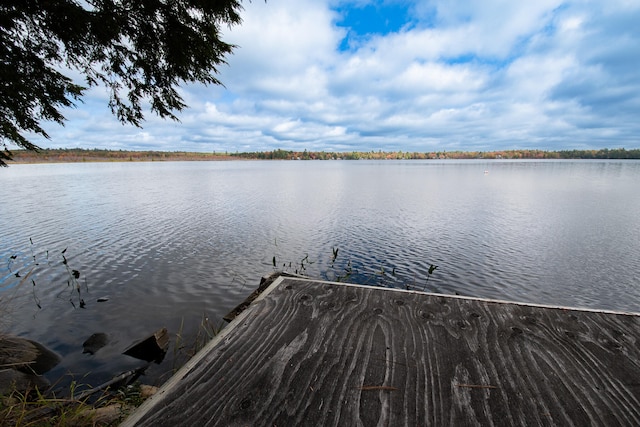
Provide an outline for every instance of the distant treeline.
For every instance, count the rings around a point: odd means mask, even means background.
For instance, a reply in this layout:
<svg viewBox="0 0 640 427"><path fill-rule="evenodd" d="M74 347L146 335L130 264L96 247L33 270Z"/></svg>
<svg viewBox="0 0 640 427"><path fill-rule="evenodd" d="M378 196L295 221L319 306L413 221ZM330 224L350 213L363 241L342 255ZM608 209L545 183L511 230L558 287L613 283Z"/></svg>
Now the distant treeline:
<svg viewBox="0 0 640 427"><path fill-rule="evenodd" d="M568 159L640 159L640 149L633 149L627 150L623 148L615 149L609 149L605 148L600 150L570 150L558 151L559 158Z"/></svg>
<svg viewBox="0 0 640 427"><path fill-rule="evenodd" d="M360 151L342 152L276 150L263 152L223 153L144 151L111 150L95 149L77 149L44 149L37 152L24 150L13 150L13 158L16 163L71 162L152 161L203 161L240 159L291 160L358 160L363 159L374 160L411 159L640 159L640 149L628 149L572 150L549 151L537 150L464 151L403 152L371 151L364 152Z"/></svg>
<svg viewBox="0 0 640 427"><path fill-rule="evenodd" d="M570 150L554 151L532 150L527 149L519 150L489 151L446 151L424 152L408 152L398 151L394 152L376 151L362 152L358 151L348 152L334 152L292 151L277 149L273 151L240 153L231 154L231 156L249 159L278 159L309 160L358 160L362 159L375 160L410 159L640 159L640 149L627 150L623 148L615 149L605 149L596 150Z"/></svg>
<svg viewBox="0 0 640 427"><path fill-rule="evenodd" d="M75 162L119 162L134 161L138 162L143 161L196 161L219 160L232 160L232 157L225 153L175 152L147 151L108 150L100 149L42 149L37 152L25 150L12 150L12 154L13 160L17 163L25 163L64 162L68 163Z"/></svg>

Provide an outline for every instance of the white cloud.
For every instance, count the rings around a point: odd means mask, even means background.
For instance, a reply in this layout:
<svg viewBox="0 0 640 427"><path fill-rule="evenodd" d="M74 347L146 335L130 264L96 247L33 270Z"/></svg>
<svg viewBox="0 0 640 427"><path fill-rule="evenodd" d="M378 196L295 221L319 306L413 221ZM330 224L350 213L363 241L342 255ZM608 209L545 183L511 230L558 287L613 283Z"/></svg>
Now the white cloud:
<svg viewBox="0 0 640 427"><path fill-rule="evenodd" d="M395 33L366 37L355 49L340 52L339 45L347 30L336 26L337 14L329 7L339 1L274 0L245 3L244 24L225 32L226 40L239 46L221 70L220 79L227 88L192 85L180 90L191 108L180 114L181 124L148 115L144 130L121 126L108 112L104 90L90 90L86 105L68 113L68 127L46 126L54 139L41 145L131 148L145 147L170 150L266 150L275 148L341 150L399 149L428 150L453 146L463 149L533 147L547 149L570 147L637 146L640 127L636 122L640 111L640 32L637 28L640 7L636 1L573 1L545 0L530 2L491 0L485 2L451 1L420 1L412 5L413 21Z"/></svg>
<svg viewBox="0 0 640 427"><path fill-rule="evenodd" d="M461 90L479 90L483 85L484 81L484 77L465 66L454 66L436 63L428 63L424 64L412 63L398 76L393 79L394 86L402 88L407 92L419 93L444 92L457 92Z"/></svg>
<svg viewBox="0 0 640 427"><path fill-rule="evenodd" d="M321 2L307 0L293 1L275 0L267 3L259 2L248 3L243 17L243 24L232 29L226 36L227 41L239 47L229 59L230 66L223 71L222 76L224 81L240 90L262 89L263 81L272 79L279 81L289 76L296 76L308 72L309 68L323 67L330 62L343 32L331 26L335 15Z"/></svg>

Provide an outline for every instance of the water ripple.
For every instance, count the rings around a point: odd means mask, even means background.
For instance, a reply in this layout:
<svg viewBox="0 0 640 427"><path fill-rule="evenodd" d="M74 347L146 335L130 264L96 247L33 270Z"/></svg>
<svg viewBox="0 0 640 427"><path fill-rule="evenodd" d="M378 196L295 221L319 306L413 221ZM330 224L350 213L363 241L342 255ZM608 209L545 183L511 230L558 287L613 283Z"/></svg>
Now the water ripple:
<svg viewBox="0 0 640 427"><path fill-rule="evenodd" d="M530 302L633 311L640 311L640 216L640 199L635 188L640 180L640 162L235 162L227 163L181 163L65 165L18 165L1 172L0 198L1 260L7 268L0 275L0 296L11 308L9 330L41 341L66 356L58 372L87 368L101 375L126 367L132 362L117 357L122 347L164 325L176 331L184 321L185 333L194 332L202 315L218 319L253 290L262 275L272 270L274 256L280 269L299 270L304 258L306 273L332 280L350 274L348 281L399 288L413 287L427 291ZM81 358L81 342L94 332L111 333L115 344L104 350L104 358ZM76 292L70 273L74 269L80 273L81 295ZM37 286L21 280L29 270ZM85 299L86 310L74 308L79 298ZM166 373L167 365L155 369L158 377ZM427 282L430 265L439 266ZM337 247L340 254L332 265L332 253ZM108 303L96 303L100 296L108 296Z"/></svg>

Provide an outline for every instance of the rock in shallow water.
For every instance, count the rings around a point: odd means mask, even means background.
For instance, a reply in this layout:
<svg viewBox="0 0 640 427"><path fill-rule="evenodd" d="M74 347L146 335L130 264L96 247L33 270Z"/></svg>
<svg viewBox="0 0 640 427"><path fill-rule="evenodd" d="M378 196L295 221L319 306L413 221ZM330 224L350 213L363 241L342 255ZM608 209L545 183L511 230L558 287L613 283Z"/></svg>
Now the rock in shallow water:
<svg viewBox="0 0 640 427"><path fill-rule="evenodd" d="M149 362L161 363L167 351L169 340L169 335L166 327L158 330L151 336L131 346L123 352L123 354L142 360Z"/></svg>
<svg viewBox="0 0 640 427"><path fill-rule="evenodd" d="M83 353L88 353L92 355L94 354L108 343L108 335L104 333L93 333L83 344Z"/></svg>
<svg viewBox="0 0 640 427"><path fill-rule="evenodd" d="M5 335L0 337L0 366L13 368L28 373L33 373L39 375L48 371L57 365L61 361L60 356L55 353L44 346L34 341L19 337Z"/></svg>
<svg viewBox="0 0 640 427"><path fill-rule="evenodd" d="M48 387L49 383L43 378L38 376L45 373L57 365L61 361L60 356L37 342L19 337L4 335L0 335L0 364L4 369L0 370L0 394L4 394L10 391L14 387L19 391L23 391L31 389L35 386L41 389Z"/></svg>

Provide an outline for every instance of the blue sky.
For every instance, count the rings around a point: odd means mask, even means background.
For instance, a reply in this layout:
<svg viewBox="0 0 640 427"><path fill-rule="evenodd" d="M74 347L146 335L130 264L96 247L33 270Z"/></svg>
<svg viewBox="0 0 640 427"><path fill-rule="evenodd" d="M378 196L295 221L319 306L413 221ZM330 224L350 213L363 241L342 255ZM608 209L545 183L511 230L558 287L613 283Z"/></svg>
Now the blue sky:
<svg viewBox="0 0 640 427"><path fill-rule="evenodd" d="M87 92L84 104L66 112L67 126L46 125L51 141L33 140L43 146L145 150L228 151L262 151L276 149L342 151L394 150L413 151L491 150L533 148L552 150L615 147L640 148L640 3L636 0L541 0L531 1L491 0L475 1L453 0L419 1L256 0L244 3L243 24L225 31L224 39L239 46L218 75L225 87L189 85L180 90L190 108L180 114L181 124L148 115L143 129L120 125L109 113L105 91L97 87Z"/></svg>

